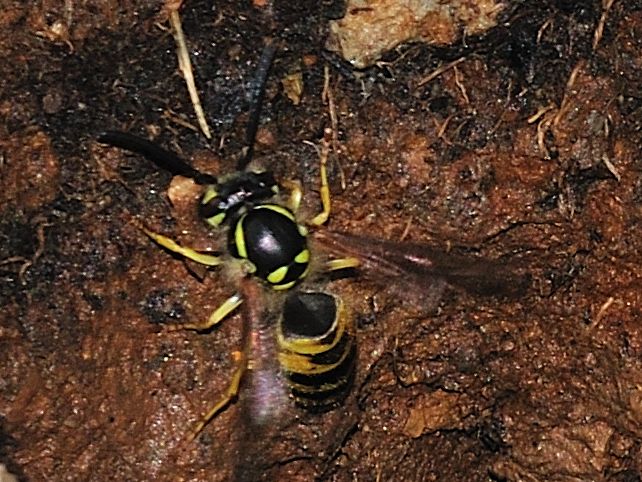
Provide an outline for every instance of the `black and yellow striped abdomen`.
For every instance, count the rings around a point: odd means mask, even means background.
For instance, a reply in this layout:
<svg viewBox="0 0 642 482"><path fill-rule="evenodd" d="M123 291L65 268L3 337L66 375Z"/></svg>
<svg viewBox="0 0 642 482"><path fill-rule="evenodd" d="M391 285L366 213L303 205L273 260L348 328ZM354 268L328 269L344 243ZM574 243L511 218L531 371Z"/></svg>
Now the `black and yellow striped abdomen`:
<svg viewBox="0 0 642 482"><path fill-rule="evenodd" d="M356 349L351 317L347 313L342 301L336 296L322 292L312 292L296 291L287 296L277 330L277 337L279 353L279 362L286 378L295 402L300 406L313 411L322 411L332 409L345 398L351 387L355 374Z"/></svg>

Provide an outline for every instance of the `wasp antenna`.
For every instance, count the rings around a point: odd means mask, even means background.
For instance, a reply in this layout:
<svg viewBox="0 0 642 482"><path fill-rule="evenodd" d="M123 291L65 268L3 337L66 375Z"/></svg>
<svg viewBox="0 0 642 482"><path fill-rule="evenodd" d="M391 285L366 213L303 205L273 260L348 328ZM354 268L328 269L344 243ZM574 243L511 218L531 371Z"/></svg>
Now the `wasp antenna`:
<svg viewBox="0 0 642 482"><path fill-rule="evenodd" d="M176 154L163 148L155 143L135 135L119 131L103 131L96 136L98 142L106 144L132 152L141 155L151 161L160 167L175 175L179 175L191 178L198 184L215 184L217 181L216 177L199 171L188 164Z"/></svg>
<svg viewBox="0 0 642 482"><path fill-rule="evenodd" d="M237 170L244 170L253 157L255 140L260 120L260 116L265 92L265 86L273 61L277 48L272 39L269 39L264 47L258 62L256 74L250 88L250 115L248 125L246 131L246 145L244 149L244 153L237 164Z"/></svg>

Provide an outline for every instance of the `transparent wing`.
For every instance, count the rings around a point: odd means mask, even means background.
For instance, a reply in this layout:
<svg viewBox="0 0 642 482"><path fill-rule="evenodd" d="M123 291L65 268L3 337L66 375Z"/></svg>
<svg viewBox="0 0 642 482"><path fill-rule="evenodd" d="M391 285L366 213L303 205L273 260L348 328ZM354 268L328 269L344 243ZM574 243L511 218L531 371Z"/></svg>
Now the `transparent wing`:
<svg viewBox="0 0 642 482"><path fill-rule="evenodd" d="M286 386L279 367L275 335L275 326L279 313L275 303L266 303L266 294L264 288L252 278L246 278L241 282L240 291L244 299L242 306L244 355L248 367L243 377L239 398L240 407L239 416L239 441L238 454L234 470L234 481L256 481L263 480L263 474L274 458L272 445L278 437L277 428L285 421L287 408L290 403Z"/></svg>
<svg viewBox="0 0 642 482"><path fill-rule="evenodd" d="M458 255L444 252L425 245L412 243L388 241L375 238L325 230L320 230L314 234L314 240L320 249L332 255L357 258L360 263L358 270L366 275L384 283L398 283L408 289L429 291L438 290L445 283L452 286L462 288L471 293L484 296L517 297L523 295L530 283L530 278L526 275L522 274L506 263L470 256Z"/></svg>

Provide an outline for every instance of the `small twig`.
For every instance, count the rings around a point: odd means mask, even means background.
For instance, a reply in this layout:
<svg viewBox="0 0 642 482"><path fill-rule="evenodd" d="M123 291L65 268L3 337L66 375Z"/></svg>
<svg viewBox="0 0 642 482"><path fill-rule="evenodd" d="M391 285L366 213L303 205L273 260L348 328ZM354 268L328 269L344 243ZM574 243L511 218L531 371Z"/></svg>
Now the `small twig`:
<svg viewBox="0 0 642 482"><path fill-rule="evenodd" d="M538 111L527 119L527 123L531 124L536 122L537 121L549 111L555 108L554 107L551 103L549 105L545 107L541 107Z"/></svg>
<svg viewBox="0 0 642 482"><path fill-rule="evenodd" d="M332 150L337 156L340 152L340 149L338 137L338 118L335 105L333 92L330 85L330 80L329 65L324 65L324 85L322 93L322 101L327 102L328 106L329 115L331 123L332 137ZM337 162L339 170L342 191L346 189L346 180L344 171L340 162Z"/></svg>
<svg viewBox="0 0 642 482"><path fill-rule="evenodd" d="M455 60L447 64L441 66L436 69L430 74L426 77L420 80L417 85L419 87L433 80L445 72L454 67L465 60L465 56Z"/></svg>
<svg viewBox="0 0 642 482"><path fill-rule="evenodd" d="M36 234L38 242L38 246L32 257L28 259L22 256L13 256L0 261L0 266L15 263L22 263L18 271L18 279L22 285L26 285L25 275L26 271L38 260L43 253L45 248L45 238L44 231L45 227L51 226L52 224L41 221L36 228Z"/></svg>
<svg viewBox="0 0 642 482"><path fill-rule="evenodd" d="M181 23L179 14L177 9L171 9L169 13L169 18L177 48L177 55L180 69L186 82L188 90L194 109L199 125L207 139L211 139L211 132L204 114L197 90L195 85L195 81L191 64Z"/></svg>
<svg viewBox="0 0 642 482"><path fill-rule="evenodd" d="M570 95L570 92L574 85L578 75L584 64L583 60L577 63L573 69L571 73L567 82L564 95L559 109L555 117L553 122L553 126L557 126L561 119L563 115L567 113L570 108L571 103L569 99Z"/></svg>
<svg viewBox="0 0 642 482"><path fill-rule="evenodd" d="M596 49L603 35L604 28L608 15L609 11L613 4L615 0L603 0L602 5L603 11L601 17L595 30L594 35L592 46L593 50Z"/></svg>
<svg viewBox="0 0 642 482"><path fill-rule="evenodd" d="M442 124L439 124L438 120L433 117L433 121L435 125L438 129L437 134L437 138L442 140L446 145L452 145L452 142L446 137L445 133L448 126L450 122L453 118L455 114L452 114L446 118Z"/></svg>
<svg viewBox="0 0 642 482"><path fill-rule="evenodd" d="M404 230L401 235L399 241L401 242L405 240L409 233L412 226L412 222L413 220L412 215L408 220L404 229Z"/></svg>
<svg viewBox="0 0 642 482"><path fill-rule="evenodd" d="M191 123L172 113L171 111L165 110L163 113L163 117L167 118L168 120L185 128L189 129L193 131L198 132L198 127Z"/></svg>
<svg viewBox="0 0 642 482"><path fill-rule="evenodd" d="M615 167L614 164L610 161L606 155L602 156L602 160L609 171L616 179L619 183L621 180L621 176L620 174Z"/></svg>
<svg viewBox="0 0 642 482"><path fill-rule="evenodd" d="M455 76L455 83L461 92L464 99L466 105L470 104L470 101L465 87L461 79L461 75L459 71L455 66L453 69Z"/></svg>
<svg viewBox="0 0 642 482"><path fill-rule="evenodd" d="M20 256L13 256L0 260L0 266L3 266L8 264L19 263L23 263L27 261L26 257Z"/></svg>
<svg viewBox="0 0 642 482"><path fill-rule="evenodd" d="M596 314L595 321L589 326L590 330L594 330L601 322L604 317L606 312L610 307L614 303L615 299L614 297L609 297L602 305L598 311L597 316Z"/></svg>
<svg viewBox="0 0 642 482"><path fill-rule="evenodd" d="M540 108L536 113L527 119L527 123L531 124L539 121L537 125L537 140L539 149L546 156L548 156L548 151L545 144L544 139L545 134L549 129L556 114L556 108L553 104L549 104L548 106Z"/></svg>
<svg viewBox="0 0 642 482"><path fill-rule="evenodd" d="M545 30L552 25L552 20L548 19L539 29L537 34L536 43L539 44Z"/></svg>
<svg viewBox="0 0 642 482"><path fill-rule="evenodd" d="M556 127L561 121L564 115L568 113L572 106L571 97L571 91L581 70L585 65L584 61L580 61L574 67L567 81L563 98L559 107L552 104L541 108L533 115L526 120L530 124L539 121L537 127L537 138L538 146L545 156L549 156L545 144L545 135L552 127Z"/></svg>

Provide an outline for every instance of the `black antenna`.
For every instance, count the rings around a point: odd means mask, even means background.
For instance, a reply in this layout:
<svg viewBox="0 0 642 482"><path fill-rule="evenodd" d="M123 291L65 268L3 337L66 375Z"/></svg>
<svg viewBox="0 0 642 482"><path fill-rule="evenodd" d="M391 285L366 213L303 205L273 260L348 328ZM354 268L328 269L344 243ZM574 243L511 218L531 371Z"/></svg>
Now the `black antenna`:
<svg viewBox="0 0 642 482"><path fill-rule="evenodd" d="M163 148L157 144L135 135L119 131L106 131L98 134L97 139L99 142L129 151L143 156L160 167L175 175L181 175L192 179L198 184L204 185L209 184L216 184L217 180L215 176L201 172L189 165L176 154Z"/></svg>
<svg viewBox="0 0 642 482"><path fill-rule="evenodd" d="M257 65L257 70L254 79L251 84L250 99L250 114L248 124L246 131L246 145L242 156L237 163L237 170L244 170L253 157L256 134L258 129L264 96L266 83L274 58L277 49L272 39L269 39L263 49Z"/></svg>

